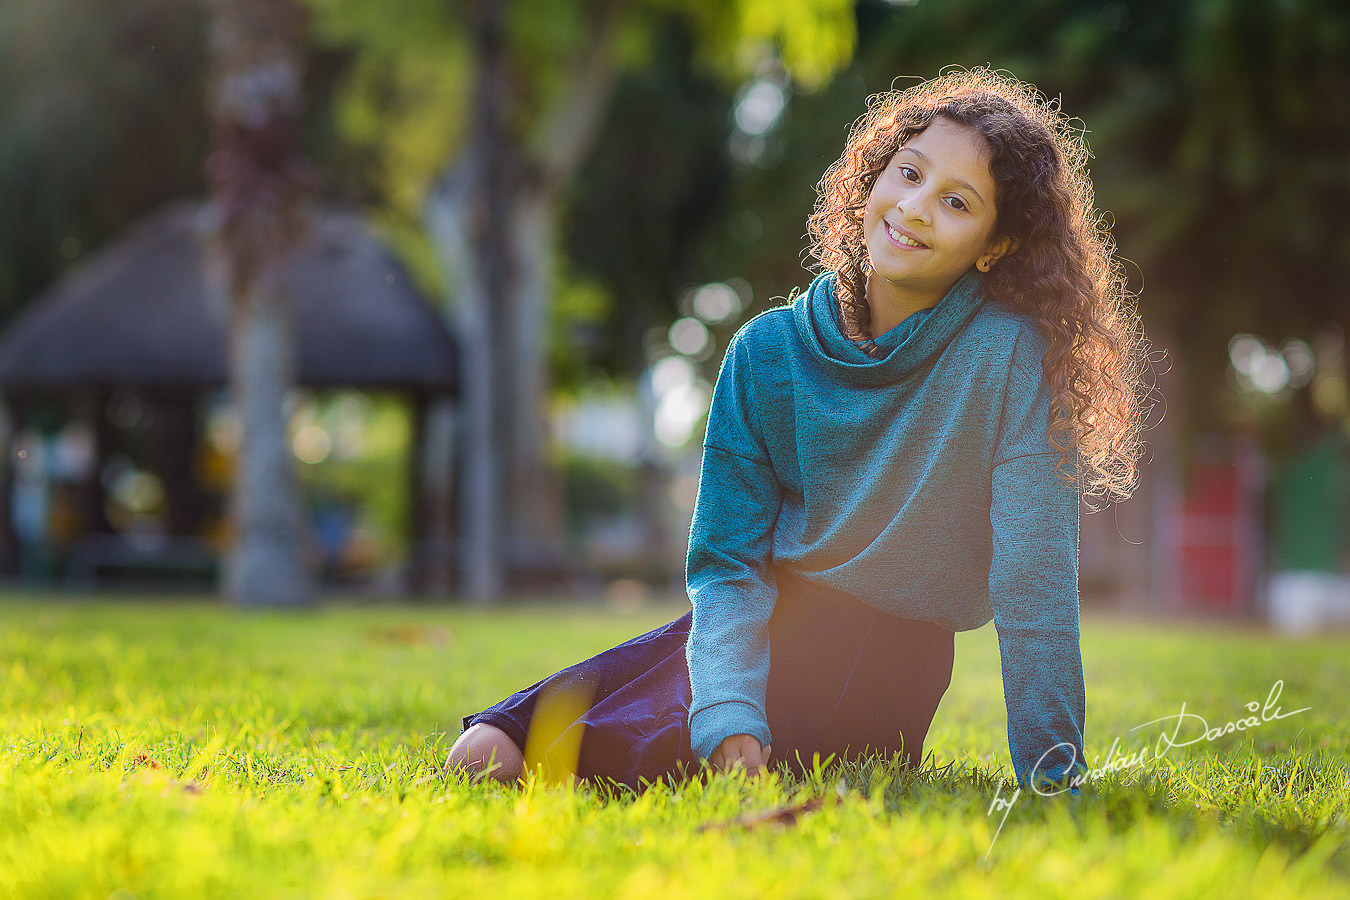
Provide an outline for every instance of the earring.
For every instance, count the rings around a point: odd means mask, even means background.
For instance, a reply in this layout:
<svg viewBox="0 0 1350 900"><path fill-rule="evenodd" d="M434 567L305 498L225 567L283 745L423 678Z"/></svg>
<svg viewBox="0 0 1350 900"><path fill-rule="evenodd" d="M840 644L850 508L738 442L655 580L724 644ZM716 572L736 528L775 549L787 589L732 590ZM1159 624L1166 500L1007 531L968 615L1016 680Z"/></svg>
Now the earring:
<svg viewBox="0 0 1350 900"><path fill-rule="evenodd" d="M988 257L981 257L977 263L977 268L983 272L988 272L992 267L992 263Z"/></svg>

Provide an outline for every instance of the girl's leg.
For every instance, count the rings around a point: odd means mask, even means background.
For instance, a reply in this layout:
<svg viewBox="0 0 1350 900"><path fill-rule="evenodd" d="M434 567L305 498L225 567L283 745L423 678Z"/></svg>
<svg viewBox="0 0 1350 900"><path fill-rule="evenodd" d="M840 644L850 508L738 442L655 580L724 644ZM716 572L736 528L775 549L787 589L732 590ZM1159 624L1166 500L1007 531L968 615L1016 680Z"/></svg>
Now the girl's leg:
<svg viewBox="0 0 1350 900"><path fill-rule="evenodd" d="M850 759L865 753L889 754L900 751L911 766L921 764L923 743L937 707L950 682L953 657L953 633L930 623L902 618L875 609L853 595L808 582L784 568L777 571L780 596L769 626L773 654L766 694L766 707L777 758L802 771L810 771L813 754Z"/></svg>
<svg viewBox="0 0 1350 900"><path fill-rule="evenodd" d="M549 715L540 763L549 759L553 745L572 748L556 762L582 779L604 778L637 787L642 779L653 780L694 761L688 743L689 682L684 652L692 613L687 612L678 619L556 673L480 712L463 718L464 732L451 750L447 767L483 770L492 751L500 768L491 776L509 782L524 772L523 748L529 744L537 703L563 699L562 708L579 707L561 720Z"/></svg>
<svg viewBox="0 0 1350 900"><path fill-rule="evenodd" d="M504 731L486 723L479 723L473 725L460 736L452 747L445 765L446 769L485 774L497 780L507 783L514 783L524 772L524 759L521 750Z"/></svg>

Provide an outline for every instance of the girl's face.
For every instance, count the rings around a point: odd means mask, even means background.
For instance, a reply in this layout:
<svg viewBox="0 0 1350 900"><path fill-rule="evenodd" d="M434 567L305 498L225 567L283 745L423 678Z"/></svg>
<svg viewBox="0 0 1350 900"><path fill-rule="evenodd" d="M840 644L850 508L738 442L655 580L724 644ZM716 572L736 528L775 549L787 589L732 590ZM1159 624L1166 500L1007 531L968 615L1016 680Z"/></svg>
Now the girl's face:
<svg viewBox="0 0 1350 900"><path fill-rule="evenodd" d="M988 256L995 259L1007 252L1012 242L992 235L997 215L996 186L989 169L987 143L977 131L944 118L935 118L928 127L901 146L878 176L867 201L863 223L872 272L868 277L867 298L875 313L879 304L908 312L935 305L949 289L980 257Z"/></svg>

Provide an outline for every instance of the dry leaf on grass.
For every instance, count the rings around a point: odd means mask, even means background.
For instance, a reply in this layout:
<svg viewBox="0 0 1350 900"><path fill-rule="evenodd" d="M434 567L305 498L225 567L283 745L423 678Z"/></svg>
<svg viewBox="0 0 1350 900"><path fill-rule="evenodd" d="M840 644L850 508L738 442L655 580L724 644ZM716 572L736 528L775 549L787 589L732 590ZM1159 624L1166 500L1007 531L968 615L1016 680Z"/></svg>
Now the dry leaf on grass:
<svg viewBox="0 0 1350 900"><path fill-rule="evenodd" d="M806 814L821 809L824 804L824 798L813 798L804 802L790 805L766 811L746 814L728 822L706 823L699 827L699 831L736 828L756 828L766 825L790 826L798 824L799 819Z"/></svg>
<svg viewBox="0 0 1350 900"><path fill-rule="evenodd" d="M437 648L448 646L453 637L450 630L441 626L398 625L386 627L375 627L367 629L365 633L367 639L375 643L401 644L409 646L424 645Z"/></svg>
<svg viewBox="0 0 1350 900"><path fill-rule="evenodd" d="M127 782L147 787L159 787L162 795L178 792L196 795L203 793L205 786L194 780L183 781L171 776L163 764L145 753L141 753L130 759L133 767Z"/></svg>

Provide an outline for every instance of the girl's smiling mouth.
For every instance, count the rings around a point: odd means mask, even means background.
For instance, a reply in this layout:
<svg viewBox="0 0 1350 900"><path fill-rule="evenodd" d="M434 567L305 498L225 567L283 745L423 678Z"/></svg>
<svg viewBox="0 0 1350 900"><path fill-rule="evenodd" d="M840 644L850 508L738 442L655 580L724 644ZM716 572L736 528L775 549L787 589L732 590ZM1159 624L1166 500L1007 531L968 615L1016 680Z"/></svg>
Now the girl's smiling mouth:
<svg viewBox="0 0 1350 900"><path fill-rule="evenodd" d="M923 243L909 233L896 228L887 221L883 220L888 235L892 242L902 247L914 249L929 249L927 245Z"/></svg>

